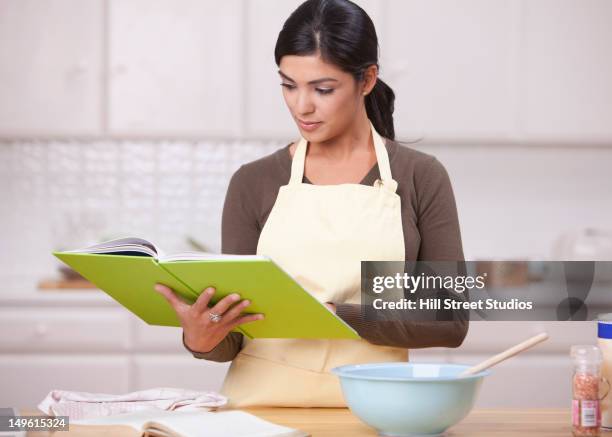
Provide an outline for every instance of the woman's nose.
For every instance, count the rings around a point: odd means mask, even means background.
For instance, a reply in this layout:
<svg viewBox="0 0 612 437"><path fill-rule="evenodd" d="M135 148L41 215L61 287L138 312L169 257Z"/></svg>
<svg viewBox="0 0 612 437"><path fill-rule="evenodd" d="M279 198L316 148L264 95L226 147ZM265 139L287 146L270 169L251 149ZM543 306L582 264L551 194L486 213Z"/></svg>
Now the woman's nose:
<svg viewBox="0 0 612 437"><path fill-rule="evenodd" d="M301 114L305 114L313 112L314 107L312 103L312 99L307 91L305 92L299 92L297 97L296 108L297 112Z"/></svg>

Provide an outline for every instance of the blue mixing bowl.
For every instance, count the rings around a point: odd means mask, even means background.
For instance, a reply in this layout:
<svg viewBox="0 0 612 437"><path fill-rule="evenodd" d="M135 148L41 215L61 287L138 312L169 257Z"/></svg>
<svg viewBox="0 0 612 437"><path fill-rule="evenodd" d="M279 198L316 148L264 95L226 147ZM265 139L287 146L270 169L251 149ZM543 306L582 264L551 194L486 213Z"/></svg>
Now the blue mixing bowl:
<svg viewBox="0 0 612 437"><path fill-rule="evenodd" d="M330 371L339 376L344 398L353 414L375 429L383 436L420 437L441 435L446 429L462 420L472 409L484 377L490 374L489 370L465 377L458 377L460 373L471 366L448 364L406 363L377 363L339 366Z"/></svg>

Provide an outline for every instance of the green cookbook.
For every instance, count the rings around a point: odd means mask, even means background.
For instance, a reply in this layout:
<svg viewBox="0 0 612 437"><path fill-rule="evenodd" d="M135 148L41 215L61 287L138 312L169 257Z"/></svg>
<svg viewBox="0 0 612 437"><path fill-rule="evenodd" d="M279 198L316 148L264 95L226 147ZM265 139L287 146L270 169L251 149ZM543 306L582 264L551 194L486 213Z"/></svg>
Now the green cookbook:
<svg viewBox="0 0 612 437"><path fill-rule="evenodd" d="M121 238L82 249L52 253L59 259L90 281L148 324L167 326L180 326L177 315L164 297L153 289L155 283L161 283L170 287L186 301L192 304L206 287L213 286L216 290L211 306L225 296L234 292L251 301L246 313L265 313L265 319L241 325L234 330L252 338L304 338L359 339L359 335L352 328L309 293L268 257L253 255L221 255L193 252L170 255L164 255L159 248L146 240L135 238Z"/></svg>

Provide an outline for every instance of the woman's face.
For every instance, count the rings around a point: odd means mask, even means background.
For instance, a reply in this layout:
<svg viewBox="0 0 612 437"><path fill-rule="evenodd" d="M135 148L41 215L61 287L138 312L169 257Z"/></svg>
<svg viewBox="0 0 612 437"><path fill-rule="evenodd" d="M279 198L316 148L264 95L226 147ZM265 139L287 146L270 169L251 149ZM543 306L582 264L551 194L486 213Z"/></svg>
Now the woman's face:
<svg viewBox="0 0 612 437"><path fill-rule="evenodd" d="M350 127L363 107L363 91L352 75L331 64L324 62L318 55L304 56L287 55L282 57L279 68L279 73L285 101L303 137L309 141L323 142L340 134ZM318 122L310 127L304 126L301 122Z"/></svg>

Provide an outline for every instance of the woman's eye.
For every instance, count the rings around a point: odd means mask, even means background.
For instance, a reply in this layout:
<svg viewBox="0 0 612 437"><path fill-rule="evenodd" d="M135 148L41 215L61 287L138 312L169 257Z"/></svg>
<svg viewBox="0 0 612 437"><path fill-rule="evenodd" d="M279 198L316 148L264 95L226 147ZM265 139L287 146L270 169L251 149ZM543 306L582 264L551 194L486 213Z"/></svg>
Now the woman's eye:
<svg viewBox="0 0 612 437"><path fill-rule="evenodd" d="M324 95L331 94L334 90L333 88L331 89L316 88L316 91L320 94ZM291 84L285 83L281 83L280 85L288 89L288 90L292 90L296 88L296 86Z"/></svg>

